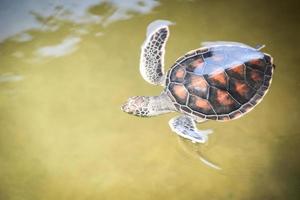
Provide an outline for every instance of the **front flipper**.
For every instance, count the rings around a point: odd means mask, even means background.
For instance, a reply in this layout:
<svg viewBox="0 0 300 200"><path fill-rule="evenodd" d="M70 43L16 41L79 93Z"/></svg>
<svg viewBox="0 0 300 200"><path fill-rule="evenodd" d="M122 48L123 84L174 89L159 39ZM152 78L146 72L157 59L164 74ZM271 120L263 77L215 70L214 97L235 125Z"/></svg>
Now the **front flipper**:
<svg viewBox="0 0 300 200"><path fill-rule="evenodd" d="M208 139L208 134L212 133L212 130L198 130L196 126L195 121L190 117L185 115L181 115L183 116L176 117L170 120L169 123L170 126L172 130L173 131L182 137L183 137L190 140L194 143L205 143Z"/></svg>
<svg viewBox="0 0 300 200"><path fill-rule="evenodd" d="M148 82L155 85L163 85L165 80L164 73L164 64L165 44L169 35L169 31L168 26L171 22L163 20L158 20L153 22L148 26L147 31L147 37L144 43L141 48L140 67L140 72L143 78Z"/></svg>

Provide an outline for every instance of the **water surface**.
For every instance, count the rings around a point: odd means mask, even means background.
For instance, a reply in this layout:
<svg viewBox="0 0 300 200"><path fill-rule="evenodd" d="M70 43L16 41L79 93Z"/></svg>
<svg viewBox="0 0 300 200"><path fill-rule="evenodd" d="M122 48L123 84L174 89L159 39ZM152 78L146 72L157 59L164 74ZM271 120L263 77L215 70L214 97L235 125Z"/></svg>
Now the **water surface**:
<svg viewBox="0 0 300 200"><path fill-rule="evenodd" d="M172 1L120 0L58 1L15 1L1 0L0 15L0 121L0 199L20 200L79 199L205 199L298 199L300 195L299 126L300 110L299 101L300 74L299 62L299 5L291 1L278 3L263 1ZM152 118L139 118L122 113L119 106L131 95L158 95L163 88L150 85L142 79L138 70L140 47L145 38L147 25L158 18L175 22L170 28L171 34L166 49L166 70L181 55L192 49L198 48L203 41L225 40L241 42L251 45L266 44L264 51L273 55L276 66L272 85L264 100L252 112L237 120L224 123L210 121L197 127L204 129L212 128L214 132L208 143L199 147L178 139L168 127L168 120L178 114L174 113ZM196 151L223 168L220 171L212 169L198 159Z"/></svg>

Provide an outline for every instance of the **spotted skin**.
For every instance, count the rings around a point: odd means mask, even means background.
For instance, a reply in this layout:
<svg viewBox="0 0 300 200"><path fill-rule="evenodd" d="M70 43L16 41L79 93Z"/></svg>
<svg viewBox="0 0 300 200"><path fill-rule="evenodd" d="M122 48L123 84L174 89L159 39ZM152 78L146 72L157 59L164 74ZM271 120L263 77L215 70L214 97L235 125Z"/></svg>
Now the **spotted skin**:
<svg viewBox="0 0 300 200"><path fill-rule="evenodd" d="M140 69L141 74L146 81L152 84L159 85L163 84L165 79L164 78L164 61L165 45L169 35L169 30L167 26L163 26L161 27L160 27L147 37L145 42L144 43L141 48Z"/></svg>
<svg viewBox="0 0 300 200"><path fill-rule="evenodd" d="M177 59L174 65L167 74L166 83L166 90L173 100L178 106L179 111L191 116L221 121L237 118L250 111L253 107L259 103L267 91L270 85L273 72L274 66L271 56L263 53L255 49L242 46L232 45L220 45L213 47L205 47L188 52L187 54Z"/></svg>

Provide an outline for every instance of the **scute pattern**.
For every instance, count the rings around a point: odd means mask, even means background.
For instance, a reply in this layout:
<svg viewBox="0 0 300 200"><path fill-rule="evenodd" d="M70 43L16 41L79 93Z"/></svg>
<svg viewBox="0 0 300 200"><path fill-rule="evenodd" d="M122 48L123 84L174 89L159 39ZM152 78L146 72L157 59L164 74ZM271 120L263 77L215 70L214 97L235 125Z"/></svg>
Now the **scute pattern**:
<svg viewBox="0 0 300 200"><path fill-rule="evenodd" d="M226 120L238 118L245 113L250 111L256 104L260 102L268 89L270 84L274 67L272 59L268 54L264 54L254 49L237 46L216 46L218 47L202 48L189 52L185 55L179 58L168 73L166 83L167 85L166 90L171 97L175 102L175 106L180 110L186 114L214 120Z"/></svg>
<svg viewBox="0 0 300 200"><path fill-rule="evenodd" d="M240 106L240 104L231 96L227 90L223 90L215 87L210 87L210 90L209 103L210 101L217 114L227 114L233 111L233 110L237 110Z"/></svg>
<svg viewBox="0 0 300 200"><path fill-rule="evenodd" d="M177 82L182 83L185 77L185 67L180 65L175 66L172 70L173 70L173 74L174 74L171 78L172 83L173 82Z"/></svg>
<svg viewBox="0 0 300 200"><path fill-rule="evenodd" d="M204 76L210 85L226 90L228 89L228 83L229 79L226 73L223 69L218 69L220 70L215 70L214 73L209 74L211 75L204 75Z"/></svg>
<svg viewBox="0 0 300 200"><path fill-rule="evenodd" d="M187 100L188 96L188 92L185 87L181 84L176 84L172 83L169 85L169 89L174 96L177 102L184 105Z"/></svg>
<svg viewBox="0 0 300 200"><path fill-rule="evenodd" d="M201 74L203 72L204 60L202 56L203 55L198 55L196 56L191 58L186 61L186 66L187 66L186 70L190 72L193 72Z"/></svg>
<svg viewBox="0 0 300 200"><path fill-rule="evenodd" d="M212 115L216 114L213 109L211 105L208 100L192 95L191 95L189 99L188 106L189 107L193 110L206 115Z"/></svg>
<svg viewBox="0 0 300 200"><path fill-rule="evenodd" d="M256 91L251 87L244 81L242 80L236 79L232 77L233 78L230 78L229 90L231 95L232 95L235 100L241 104L243 104L247 102L252 98Z"/></svg>
<svg viewBox="0 0 300 200"><path fill-rule="evenodd" d="M205 99L208 95L208 90L209 86L207 82L204 77L189 73L188 72L185 78L185 82L184 84L187 89L190 93L191 94L198 96Z"/></svg>
<svg viewBox="0 0 300 200"><path fill-rule="evenodd" d="M253 70L247 67L246 72L246 83L251 86L256 90L257 90L261 87L263 83L264 73L257 70Z"/></svg>
<svg viewBox="0 0 300 200"><path fill-rule="evenodd" d="M238 64L240 65L236 65L229 68L225 70L227 72L225 73L229 75L227 76L233 77L237 79L242 80L244 79L245 71L245 65L243 64Z"/></svg>

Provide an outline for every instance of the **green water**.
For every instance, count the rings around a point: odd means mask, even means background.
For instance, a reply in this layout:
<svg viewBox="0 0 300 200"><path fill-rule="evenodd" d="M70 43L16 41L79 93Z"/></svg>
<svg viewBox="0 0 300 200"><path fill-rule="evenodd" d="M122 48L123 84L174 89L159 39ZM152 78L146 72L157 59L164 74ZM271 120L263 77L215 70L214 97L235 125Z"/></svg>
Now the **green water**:
<svg viewBox="0 0 300 200"><path fill-rule="evenodd" d="M207 200L234 199L252 200L269 199L300 199L300 173L299 148L300 142L299 69L299 5L291 1L279 3L264 1L133 1L104 0L76 1L15 1L1 0L0 17L0 127L0 200L102 199L146 199ZM170 27L171 35L166 48L166 67L171 66L175 59L188 51L199 47L200 42L216 40L238 41L251 45L266 44L264 51L274 56L276 68L272 85L264 100L252 112L237 120L224 123L211 121L197 126L203 129L213 128L207 144L197 147L181 140L169 130L168 122L176 113L168 114L152 118L138 118L121 112L120 105L131 95L158 95L162 87L149 85L141 77L138 71L140 47L145 38L147 24L157 19L167 19L177 24ZM199 160L196 151L223 168L219 171L212 169Z"/></svg>

